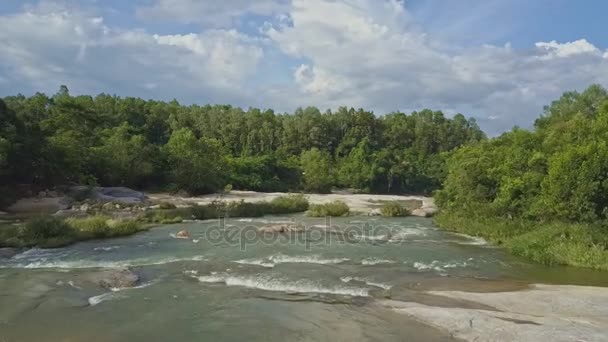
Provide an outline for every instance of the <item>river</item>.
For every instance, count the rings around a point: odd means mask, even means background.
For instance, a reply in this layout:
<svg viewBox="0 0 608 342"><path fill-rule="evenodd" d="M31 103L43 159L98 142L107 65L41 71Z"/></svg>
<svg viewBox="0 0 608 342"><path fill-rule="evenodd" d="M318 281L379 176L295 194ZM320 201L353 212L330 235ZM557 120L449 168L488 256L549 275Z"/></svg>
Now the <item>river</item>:
<svg viewBox="0 0 608 342"><path fill-rule="evenodd" d="M217 220L162 226L128 238L83 242L64 248L49 250L33 249L0 261L0 341L297 341L438 341L451 340L450 334L419 323L410 318L373 304L382 299L451 305L458 305L424 295L424 291L442 289L485 291L517 290L529 283L608 285L606 273L563 267L544 267L505 254L503 250L487 245L483 240L443 231L434 227L430 218L406 218L345 217L330 220L293 216ZM129 267L141 277L136 288L106 290L89 280L100 268ZM306 232L262 235L256 232L256 226L295 223L307 226ZM188 230L193 238L179 239L174 237L181 230Z"/></svg>

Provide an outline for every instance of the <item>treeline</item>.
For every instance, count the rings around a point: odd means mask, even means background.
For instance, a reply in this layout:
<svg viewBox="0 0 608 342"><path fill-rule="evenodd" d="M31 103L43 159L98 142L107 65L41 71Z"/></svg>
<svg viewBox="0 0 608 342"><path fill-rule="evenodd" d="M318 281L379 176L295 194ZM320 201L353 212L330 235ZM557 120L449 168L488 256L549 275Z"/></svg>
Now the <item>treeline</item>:
<svg viewBox="0 0 608 342"><path fill-rule="evenodd" d="M485 136L473 119L467 119L460 114L448 119L439 111L425 110L409 114L393 113L379 117L368 111L345 108L322 113L316 108L297 109L294 114L277 114L270 110L250 109L246 110L229 106L183 106L176 101L166 102L119 97L103 94L96 96L71 96L64 85L51 97L39 93L31 97L11 96L0 100L0 183L7 187L19 184L28 184L43 187L68 184L89 184L182 190L195 194L219 191L229 184L234 188L261 191L300 190L326 192L333 187L352 188L367 192L392 193L408 192L429 193L440 186L444 178L444 164L446 153L468 143L483 140Z"/></svg>
<svg viewBox="0 0 608 342"><path fill-rule="evenodd" d="M447 161L447 175L443 189L437 192L436 200L444 212L436 221L442 226L488 237L498 243L504 243L517 253L547 263L560 263L608 269L608 92L600 86L593 85L581 93L568 92L545 108L545 112L535 123L534 130L530 131L516 128L496 138L464 147L455 152Z"/></svg>

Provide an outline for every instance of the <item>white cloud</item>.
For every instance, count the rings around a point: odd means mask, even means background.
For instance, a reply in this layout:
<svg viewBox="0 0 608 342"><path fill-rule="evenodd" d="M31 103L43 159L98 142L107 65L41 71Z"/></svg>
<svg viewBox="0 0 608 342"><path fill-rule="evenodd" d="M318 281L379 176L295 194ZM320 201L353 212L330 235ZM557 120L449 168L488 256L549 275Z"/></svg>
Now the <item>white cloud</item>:
<svg viewBox="0 0 608 342"><path fill-rule="evenodd" d="M476 48L462 48L451 46L448 42L438 41L416 28L402 3L394 0L373 1L369 0L328 1L324 0L294 0L290 25L267 26L266 33L285 53L309 61L297 69L294 75L295 89L274 90L271 94L275 103L289 101L287 107L309 103L333 108L340 105L359 106L374 109L380 113L398 109L407 110L428 107L437 109L452 108L465 113L477 115L484 127L494 133L514 125L529 126L542 110L542 106L561 95L563 91L583 88L591 83L604 82L608 76L608 62L595 46L583 39L569 43L538 43L535 50L515 50L508 43L503 47L487 45Z"/></svg>
<svg viewBox="0 0 608 342"><path fill-rule="evenodd" d="M109 92L124 95L166 99L177 98L186 102L215 103L276 108L280 111L291 111L298 106L314 105L326 109L343 105L368 108L380 114L395 110L444 109L449 113L461 112L479 117L480 124L492 134L516 125L527 126L541 113L542 107L568 90L582 89L592 83L606 83L608 76L608 50L603 51L584 39L571 42L540 42L527 49L515 49L510 44L463 47L425 32L399 0L306 0L214 1L158 0L153 6L140 10L139 14L146 17L165 15L168 19L216 26L194 33L154 34L141 29L119 29L93 11L78 11L49 2L25 8L21 13L0 16L0 94L6 95L18 92L53 91L62 83L79 93ZM243 19L250 14L275 15L274 19L260 27L260 37L237 31L230 23Z"/></svg>
<svg viewBox="0 0 608 342"><path fill-rule="evenodd" d="M16 84L24 84L33 91L55 91L60 84L65 84L80 93L115 92L119 94L152 97L182 96L191 99L199 97L199 101L222 102L243 102L248 92L243 86L243 82L255 72L264 52L257 40L232 30L208 30L198 34L172 35L153 35L141 30L121 30L108 27L100 17L56 6L50 10L46 4L43 11L41 7L31 7L20 13L0 17L0 45L4 46L0 57L0 66L9 71L3 77L10 78ZM4 93L15 93L15 89L0 89Z"/></svg>
<svg viewBox="0 0 608 342"><path fill-rule="evenodd" d="M591 54L596 55L600 54L600 50L585 39L581 39L576 41L560 44L554 40L550 42L538 42L534 45L541 51L546 52L539 58L544 59L560 58L569 57L582 54Z"/></svg>
<svg viewBox="0 0 608 342"><path fill-rule="evenodd" d="M177 21L183 23L199 23L217 26L226 26L231 24L245 14L265 15L267 16L287 11L289 7L289 0L230 0L226 1L210 0L156 0L153 5L139 8L136 14L141 18L154 20Z"/></svg>

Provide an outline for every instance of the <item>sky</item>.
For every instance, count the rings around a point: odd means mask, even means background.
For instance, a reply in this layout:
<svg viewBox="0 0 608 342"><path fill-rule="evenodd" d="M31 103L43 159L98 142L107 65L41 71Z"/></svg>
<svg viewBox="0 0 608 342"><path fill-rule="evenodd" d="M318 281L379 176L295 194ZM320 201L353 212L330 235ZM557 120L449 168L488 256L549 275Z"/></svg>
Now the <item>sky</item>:
<svg viewBox="0 0 608 342"><path fill-rule="evenodd" d="M230 104L243 107L271 108L279 112L291 112L299 107L316 106L323 110L344 106L369 109L380 115L395 111L409 112L426 108L443 111L449 116L459 113L474 117L487 133L495 135L517 126L529 128L547 105L567 90L581 91L595 82L608 87L608 40L604 16L608 11L608 1L600 0L350 0L79 0L1 0L0 5L0 96L41 92L52 94L66 84L72 94L112 94L162 100L176 99L184 104Z"/></svg>

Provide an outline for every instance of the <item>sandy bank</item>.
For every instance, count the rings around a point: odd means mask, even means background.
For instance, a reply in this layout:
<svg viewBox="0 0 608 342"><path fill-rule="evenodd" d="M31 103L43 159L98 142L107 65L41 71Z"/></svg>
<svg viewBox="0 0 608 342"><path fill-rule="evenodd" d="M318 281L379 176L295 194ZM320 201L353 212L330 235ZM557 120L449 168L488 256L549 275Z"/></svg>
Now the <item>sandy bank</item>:
<svg viewBox="0 0 608 342"><path fill-rule="evenodd" d="M330 194L305 194L311 204L321 204L339 200L343 201L348 204L351 210L367 214L380 207L382 201L409 201L416 200L422 202L422 210L430 212L436 211L436 207L433 198L429 197L419 196L381 195L339 193L334 193ZM278 197L288 195L287 193L264 193L248 191L232 191L228 194L224 195L215 194L196 197L182 197L164 193L148 194L148 196L152 201L173 203L177 205L189 205L196 204L203 205L208 204L215 200L235 201L239 201L243 200L247 202L269 201Z"/></svg>
<svg viewBox="0 0 608 342"><path fill-rule="evenodd" d="M476 303L486 308L473 308L469 305L461 307L449 307L431 306L417 303L387 300L380 302L383 306L417 320L448 332L454 337L471 341L608 341L608 288L575 286L532 285L529 290L493 293L474 293L459 291L427 291L428 295L471 303Z"/></svg>

